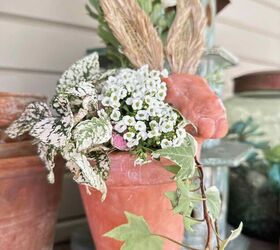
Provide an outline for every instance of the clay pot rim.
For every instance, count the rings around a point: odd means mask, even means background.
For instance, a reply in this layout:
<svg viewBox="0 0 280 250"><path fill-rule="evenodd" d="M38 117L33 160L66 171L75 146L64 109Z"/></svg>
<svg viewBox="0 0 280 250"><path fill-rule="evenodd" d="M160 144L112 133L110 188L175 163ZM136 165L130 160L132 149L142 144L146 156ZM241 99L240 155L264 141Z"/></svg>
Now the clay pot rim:
<svg viewBox="0 0 280 250"><path fill-rule="evenodd" d="M263 90L279 91L280 89L280 70L273 70L269 71L262 71L245 74L237 77L233 79L234 81L234 93L240 93L250 91L265 91Z"/></svg>
<svg viewBox="0 0 280 250"><path fill-rule="evenodd" d="M24 93L8 92L0 92L0 98L3 97L9 97L26 98L32 98L47 100L47 96L38 94Z"/></svg>

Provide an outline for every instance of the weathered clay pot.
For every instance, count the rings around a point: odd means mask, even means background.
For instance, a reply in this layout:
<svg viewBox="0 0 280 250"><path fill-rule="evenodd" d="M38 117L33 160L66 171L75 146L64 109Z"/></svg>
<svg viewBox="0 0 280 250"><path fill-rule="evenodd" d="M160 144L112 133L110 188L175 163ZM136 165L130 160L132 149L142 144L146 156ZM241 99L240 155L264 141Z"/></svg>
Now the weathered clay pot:
<svg viewBox="0 0 280 250"><path fill-rule="evenodd" d="M173 191L177 188L175 184L171 179L172 175L162 167L171 164L167 160L160 162L156 161L146 164L141 167L134 167L135 156L125 152L110 154L111 168L110 176L107 182L108 189L108 193L104 202L100 202L101 194L95 190L91 190L92 194L87 194L85 186L80 186L82 196L89 224L97 250L117 250L121 248L122 243L104 236L103 234L122 224L128 223L123 212L127 211L144 217L148 223L152 232L170 237L180 242L183 238L183 224L181 216L173 214L169 200L165 197L164 193L168 191ZM175 250L180 249L175 244L166 241L164 250Z"/></svg>
<svg viewBox="0 0 280 250"><path fill-rule="evenodd" d="M58 163L55 172L56 178L56 182L53 186L47 182L47 173L40 159L36 156L23 157L4 159L0 159L0 246L0 250L53 250L54 230L56 221L61 190L62 178L63 173L62 162Z"/></svg>
<svg viewBox="0 0 280 250"><path fill-rule="evenodd" d="M0 92L0 128L4 128L10 125L10 123L16 119L24 110L27 105L32 102L37 101L46 101L46 97L37 95L12 93Z"/></svg>
<svg viewBox="0 0 280 250"><path fill-rule="evenodd" d="M144 217L154 233L165 235L180 242L183 238L183 221L181 215L176 215L172 212L170 203L164 194L165 192L175 190L176 186L171 179L171 174L166 171L162 166L171 164L167 161L158 162L154 161L152 163L139 167L134 167L134 157L126 153L118 153L110 155L111 163L111 170L108 182L108 192L106 200L102 203L100 200L101 196L99 192L92 190L92 195L88 195L84 186L80 187L81 192L88 220L95 243L98 250L119 250L122 243L112 239L104 237L102 235L119 225L127 223L124 213L124 211L131 212ZM211 138L219 138L225 135L228 129L225 111L222 103L219 99L212 91L205 80L199 77L186 74L173 74L169 78L164 80L167 84L168 90L167 101L180 111L183 115L193 123L197 130L189 130L196 138L200 147L204 140ZM165 241L164 250L177 250L181 248L171 242Z"/></svg>
<svg viewBox="0 0 280 250"><path fill-rule="evenodd" d="M5 143L0 143L0 159L6 158L10 158L26 156L33 156L37 154L37 147L31 140L28 140L24 141L15 142Z"/></svg>

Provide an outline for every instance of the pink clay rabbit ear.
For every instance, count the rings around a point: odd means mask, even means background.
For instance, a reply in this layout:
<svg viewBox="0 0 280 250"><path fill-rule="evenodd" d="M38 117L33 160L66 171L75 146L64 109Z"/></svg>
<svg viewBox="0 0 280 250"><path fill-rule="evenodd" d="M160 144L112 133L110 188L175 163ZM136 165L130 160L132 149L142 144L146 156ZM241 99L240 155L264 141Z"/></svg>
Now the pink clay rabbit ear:
<svg viewBox="0 0 280 250"><path fill-rule="evenodd" d="M184 73L195 74L201 57L203 53L204 47L204 29L206 24L206 20L203 9L199 0L177 0L177 7L176 16L174 21L169 31L167 40L166 51L167 59L171 68L172 72L180 73Z"/></svg>
<svg viewBox="0 0 280 250"><path fill-rule="evenodd" d="M163 68L164 58L163 45L154 27L146 13L141 9L136 0L100 0L100 5L104 13L104 17L113 33L113 34L121 44L123 52L130 61L135 67L140 67L148 63L150 69L156 69L160 70Z"/></svg>

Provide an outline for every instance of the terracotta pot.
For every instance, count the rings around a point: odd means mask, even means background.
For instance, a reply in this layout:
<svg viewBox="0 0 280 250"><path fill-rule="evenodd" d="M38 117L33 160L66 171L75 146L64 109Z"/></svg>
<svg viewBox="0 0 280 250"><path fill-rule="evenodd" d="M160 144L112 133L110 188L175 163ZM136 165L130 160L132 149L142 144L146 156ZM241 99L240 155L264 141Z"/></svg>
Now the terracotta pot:
<svg viewBox="0 0 280 250"><path fill-rule="evenodd" d="M46 101L47 99L46 97L37 95L12 93L0 92L0 128L4 128L9 126L11 122L15 120L24 110L27 105L32 102L37 101Z"/></svg>
<svg viewBox="0 0 280 250"><path fill-rule="evenodd" d="M126 153L119 153L110 155L111 161L111 170L108 182L108 192L106 200L103 203L100 201L101 195L98 191L91 190L93 194L91 196L86 193L86 189L83 185L80 188L88 220L97 250L119 250L121 246L121 242L101 236L105 233L122 224L127 223L124 213L126 211L141 215L146 219L153 232L167 236L181 242L183 238L183 222L181 216L173 214L169 200L164 195L165 192L175 190L177 185L170 180L171 176L167 171L163 169L163 165L170 165L170 162L164 160L160 162L155 161L141 167L134 167L134 157ZM196 138L200 147L205 139L223 137L226 133L228 128L226 116L224 107L218 96L211 90L206 81L197 76L185 74L173 74L169 78L163 80L167 83L168 93L166 100L176 108L188 119L193 123L197 130L192 127L187 128ZM181 248L173 243L165 241L164 250L176 250Z"/></svg>
<svg viewBox="0 0 280 250"><path fill-rule="evenodd" d="M47 173L40 159L36 156L23 157L4 159L0 159L0 246L0 250L53 250L54 230L56 221L61 190L62 178L63 174L62 161L58 162L55 172L56 178L56 182L53 186L47 182Z"/></svg>
<svg viewBox="0 0 280 250"><path fill-rule="evenodd" d="M27 141L16 142L6 143L0 143L0 159L6 158L10 158L26 156L33 156L37 154L37 147L33 142L29 140L30 141L25 140Z"/></svg>
<svg viewBox="0 0 280 250"><path fill-rule="evenodd" d="M135 157L125 152L110 154L111 168L110 176L107 182L108 188L108 193L104 202L100 202L101 194L97 191L91 189L92 195L87 194L85 186L80 186L81 193L89 224L97 250L119 250L122 244L121 242L103 236L103 234L122 224L127 223L124 213L126 211L143 216L149 225L152 232L168 236L180 242L183 240L183 233L184 229L182 217L173 213L169 200L165 197L164 193L168 191L173 191L177 188L175 184L171 179L172 175L162 167L171 164L166 160L160 162L154 161L141 167L135 167L134 164ZM164 250L177 250L181 248L165 240Z"/></svg>

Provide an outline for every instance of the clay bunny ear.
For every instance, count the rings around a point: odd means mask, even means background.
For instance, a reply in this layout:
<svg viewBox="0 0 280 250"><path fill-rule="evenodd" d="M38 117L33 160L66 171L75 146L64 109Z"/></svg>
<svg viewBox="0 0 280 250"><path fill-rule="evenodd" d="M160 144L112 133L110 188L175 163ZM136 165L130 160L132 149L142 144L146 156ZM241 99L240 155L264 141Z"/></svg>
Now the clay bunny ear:
<svg viewBox="0 0 280 250"><path fill-rule="evenodd" d="M195 74L201 57L203 52L204 46L204 29L206 21L202 7L199 0L177 0L176 16L168 34L166 49L167 59L172 71L178 73L186 73Z"/></svg>
<svg viewBox="0 0 280 250"><path fill-rule="evenodd" d="M164 62L164 55L162 43L158 35L149 18L136 2L136 0L100 0L100 5L104 13L104 16L110 28L115 36L122 46L123 52L134 66L139 67L148 64L151 69L162 69Z"/></svg>

